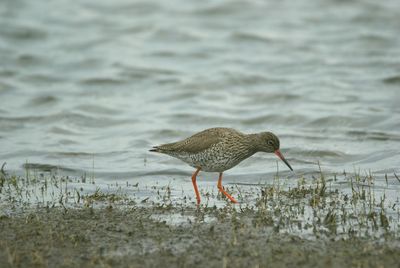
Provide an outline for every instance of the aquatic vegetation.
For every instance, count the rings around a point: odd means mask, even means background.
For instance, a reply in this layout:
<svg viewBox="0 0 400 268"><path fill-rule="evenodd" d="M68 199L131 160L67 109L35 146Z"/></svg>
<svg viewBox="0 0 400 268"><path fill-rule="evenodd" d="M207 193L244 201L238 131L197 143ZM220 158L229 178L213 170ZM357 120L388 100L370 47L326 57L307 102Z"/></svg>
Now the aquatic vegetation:
<svg viewBox="0 0 400 268"><path fill-rule="evenodd" d="M300 177L296 180L280 177L278 172L270 183L245 185L237 184L227 186L225 190L238 196L239 204L234 205L213 187L202 187L202 196L206 197L202 206L197 206L192 194L179 189L173 179L166 184L157 183L149 187L139 183L119 182L107 184L93 178L87 181L85 176L75 178L27 170L24 177L7 174L3 167L0 173L0 199L1 203L0 222L0 261L10 266L63 266L67 267L124 265L132 262L156 266L169 262L196 265L198 259L210 259L214 266L241 266L248 262L255 266L263 266L272 264L301 266L307 263L314 263L319 266L329 263L337 263L344 260L354 266L362 266L372 263L385 266L393 266L397 259L400 221L399 200L397 196L398 187L391 182L397 178L387 175L383 183L370 173L363 175L359 172L327 175L322 172ZM21 239L13 239L16 234Z"/></svg>
<svg viewBox="0 0 400 268"><path fill-rule="evenodd" d="M335 239L357 237L383 237L387 235L398 237L400 224L399 200L395 198L397 189L388 184L389 177L386 175L386 185L379 184L370 172L363 176L358 172L335 174L331 177L325 175L320 168L319 173L306 177L300 177L296 181L280 178L277 172L272 184L246 185L232 185L225 188L229 192L235 192L240 202L239 206L230 205L225 196L211 188L211 191L203 190L202 195L206 197L206 202L198 208L193 207L194 202L190 193L174 189L174 185L171 181L166 185L157 185L141 188L139 184L117 183L111 185L95 182L94 177L87 181L84 176L75 178L53 174L38 173L32 170L27 170L24 178L8 174L2 167L0 175L0 198L7 213L13 214L17 211L43 207L48 208L60 207L67 209L114 207L130 208L135 207L152 207L160 219L166 219L178 211L188 217L176 217L168 222L177 225L189 221L206 221L230 219L245 218L256 228L271 227L274 232L295 234L301 237L334 237Z"/></svg>

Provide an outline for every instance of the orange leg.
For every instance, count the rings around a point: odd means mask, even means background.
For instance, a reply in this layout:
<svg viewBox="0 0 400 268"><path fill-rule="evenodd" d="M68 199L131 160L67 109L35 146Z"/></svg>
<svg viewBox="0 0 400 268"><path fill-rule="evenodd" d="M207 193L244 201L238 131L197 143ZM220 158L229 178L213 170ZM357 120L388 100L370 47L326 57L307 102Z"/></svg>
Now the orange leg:
<svg viewBox="0 0 400 268"><path fill-rule="evenodd" d="M201 168L197 168L197 170L193 173L192 177L192 181L196 196L197 201L197 205L201 204L200 203L200 195L197 187L196 178L198 174L199 173Z"/></svg>
<svg viewBox="0 0 400 268"><path fill-rule="evenodd" d="M237 201L223 189L222 182L222 173L223 175L222 171L219 176L218 184L218 188L221 193L223 194L234 203L238 203L238 201Z"/></svg>

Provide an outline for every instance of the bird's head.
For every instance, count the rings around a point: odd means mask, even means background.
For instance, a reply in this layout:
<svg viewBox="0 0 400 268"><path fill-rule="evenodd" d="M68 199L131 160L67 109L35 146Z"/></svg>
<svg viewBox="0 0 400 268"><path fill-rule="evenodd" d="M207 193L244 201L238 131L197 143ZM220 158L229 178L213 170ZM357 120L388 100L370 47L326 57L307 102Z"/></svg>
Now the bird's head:
<svg viewBox="0 0 400 268"><path fill-rule="evenodd" d="M270 132L264 132L260 134L261 139L260 150L260 151L270 153L275 153L289 168L289 169L293 171L292 167L290 165L284 157L280 151L280 142L278 137L274 134Z"/></svg>

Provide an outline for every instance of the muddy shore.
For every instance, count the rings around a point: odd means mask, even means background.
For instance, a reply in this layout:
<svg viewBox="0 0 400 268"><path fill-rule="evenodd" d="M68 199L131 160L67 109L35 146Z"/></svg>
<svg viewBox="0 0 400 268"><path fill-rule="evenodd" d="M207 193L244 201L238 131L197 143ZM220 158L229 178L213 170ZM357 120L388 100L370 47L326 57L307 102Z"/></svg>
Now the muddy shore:
<svg viewBox="0 0 400 268"><path fill-rule="evenodd" d="M392 238L389 234L379 239L358 238L338 239L333 236L318 237L311 239L300 238L294 235L281 233L267 223L259 220L259 215L250 211L238 212L229 206L225 208L167 208L146 207L116 208L111 206L103 208L84 208L76 209L54 208L42 208L21 213L14 216L2 216L0 220L0 262L2 267L179 267L205 266L210 267L386 267L399 267L400 259L400 247L398 239ZM163 217L176 213L183 220L176 224L169 224Z"/></svg>

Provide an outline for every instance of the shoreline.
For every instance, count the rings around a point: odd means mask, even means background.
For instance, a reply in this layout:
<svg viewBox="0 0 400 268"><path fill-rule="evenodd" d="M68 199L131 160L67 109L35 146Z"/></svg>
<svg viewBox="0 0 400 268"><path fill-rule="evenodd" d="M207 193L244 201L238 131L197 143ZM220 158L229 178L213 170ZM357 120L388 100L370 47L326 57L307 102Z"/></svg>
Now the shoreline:
<svg viewBox="0 0 400 268"><path fill-rule="evenodd" d="M115 267L191 267L195 266L224 267L394 267L400 263L400 231L397 189L387 183L377 181L373 176L348 175L341 179L328 177L321 172L318 177L298 178L295 184L287 185L275 177L271 185L229 186L225 189L239 198L242 203L234 205L217 192L203 192L204 202L199 207L194 204L195 200L169 185L156 185L149 187L134 185L120 185L101 187L93 181L70 177L41 175L20 177L1 171L0 177L0 267Z"/></svg>
<svg viewBox="0 0 400 268"><path fill-rule="evenodd" d="M257 220L258 215L248 211L238 212L230 206L222 209L167 208L141 207L133 206L127 210L116 207L68 209L60 208L42 208L10 217L0 217L0 262L7 267L107 267L111 266L126 267L156 267L160 266L177 267L199 266L220 267L311 267L396 267L400 259L400 240L388 234L379 239L358 238L340 239L336 240L334 236L329 236L312 239L306 239L290 234L280 233L268 224ZM168 224L162 217L158 219L153 215L162 215L167 217L172 214L178 214L191 220L177 224ZM204 220L211 217L211 221Z"/></svg>

